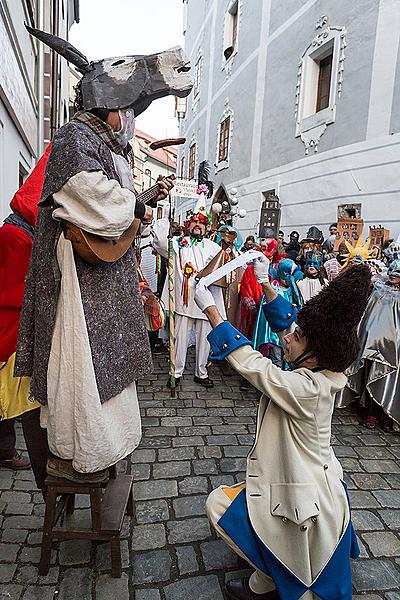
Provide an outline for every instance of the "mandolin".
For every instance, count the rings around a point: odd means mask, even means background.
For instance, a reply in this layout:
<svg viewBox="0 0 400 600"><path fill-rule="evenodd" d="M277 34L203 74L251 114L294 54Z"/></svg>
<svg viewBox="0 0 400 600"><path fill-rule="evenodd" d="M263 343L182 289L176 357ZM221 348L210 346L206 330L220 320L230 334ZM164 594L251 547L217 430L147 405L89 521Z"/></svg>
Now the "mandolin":
<svg viewBox="0 0 400 600"><path fill-rule="evenodd" d="M98 265L112 263L118 260L125 255L133 243L138 234L141 221L135 218L129 228L117 239L108 239L85 231L70 222L64 221L64 232L65 238L71 241L73 248L80 257L88 263L94 265ZM137 196L136 200L141 202L147 204L154 200L159 194L159 186L156 184ZM166 178L172 181L176 178L173 174Z"/></svg>

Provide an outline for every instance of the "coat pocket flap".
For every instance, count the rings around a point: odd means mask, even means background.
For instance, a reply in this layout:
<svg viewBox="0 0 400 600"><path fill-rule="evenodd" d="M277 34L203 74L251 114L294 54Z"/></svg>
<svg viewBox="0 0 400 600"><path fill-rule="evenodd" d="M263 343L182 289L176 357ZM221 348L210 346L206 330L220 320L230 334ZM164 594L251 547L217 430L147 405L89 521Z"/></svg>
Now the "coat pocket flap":
<svg viewBox="0 0 400 600"><path fill-rule="evenodd" d="M271 499L270 510L272 515L286 518L292 522L297 524L301 524L309 518L317 516L320 512L318 497L317 486L312 483L293 483L289 484L279 483L271 483Z"/></svg>

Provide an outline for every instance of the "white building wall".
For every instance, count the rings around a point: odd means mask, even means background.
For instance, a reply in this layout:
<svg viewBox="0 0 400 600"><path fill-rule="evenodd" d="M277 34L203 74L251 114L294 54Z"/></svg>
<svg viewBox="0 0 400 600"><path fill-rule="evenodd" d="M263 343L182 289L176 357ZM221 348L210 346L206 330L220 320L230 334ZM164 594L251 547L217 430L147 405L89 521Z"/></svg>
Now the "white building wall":
<svg viewBox="0 0 400 600"><path fill-rule="evenodd" d="M248 211L248 216L235 222L243 234L256 233L264 191L275 189L282 204L282 227L286 233L296 228L303 236L310 225L317 225L326 232L330 223L336 221L338 204L361 202L365 225L381 224L390 229L393 236L400 234L400 27L393 27L393 23L400 23L400 2L396 0L359 0L355 4L344 0L240 0L237 53L229 68L222 69L221 55L224 15L230 4L229 0L189 1L186 49L193 64L196 56L203 48L206 61L197 107L191 97L181 131L188 141L181 150L188 165L188 149L193 140L198 143L198 161L208 159L212 166L215 161L219 120L225 105L232 107L234 117L229 167L221 170L213 169L211 174L217 190L222 183L228 190L235 186L239 190L240 206ZM341 96L336 98L336 118L334 123L328 124L315 153L313 147L305 156L305 146L300 137L296 137L296 86L300 57L314 37L324 30L324 26L315 29L322 14L328 16L328 25L346 28ZM182 205L181 213L188 208Z"/></svg>
<svg viewBox="0 0 400 600"><path fill-rule="evenodd" d="M19 188L20 168L27 175L38 157L38 115L37 64L38 44L29 34L24 25L30 21L26 0L0 0L0 205L0 224L9 212L9 203L14 193ZM59 123L63 124L68 117L69 69L65 60L61 60L60 80L61 99L58 107L59 115ZM60 0L60 36L65 37L68 33L67 19L72 17L69 13L70 3ZM53 2L44 0L45 22L49 31L50 16ZM35 2L37 7L41 3Z"/></svg>

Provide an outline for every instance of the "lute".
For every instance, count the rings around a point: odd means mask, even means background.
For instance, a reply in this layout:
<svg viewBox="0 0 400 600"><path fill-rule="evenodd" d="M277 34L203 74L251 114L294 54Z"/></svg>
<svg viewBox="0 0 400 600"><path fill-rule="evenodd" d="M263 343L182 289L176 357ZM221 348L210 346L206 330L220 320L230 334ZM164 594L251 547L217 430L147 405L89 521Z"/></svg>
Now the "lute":
<svg viewBox="0 0 400 600"><path fill-rule="evenodd" d="M64 221L64 232L65 238L71 241L73 248L80 257L88 263L94 265L98 265L112 263L118 260L125 255L133 243L138 234L141 221L135 218L129 228L117 239L109 239L93 234L87 232L75 225L67 221ZM159 194L159 186L156 184L138 195L136 198L137 201L147 204L154 200ZM175 175L170 175L166 179L173 181Z"/></svg>

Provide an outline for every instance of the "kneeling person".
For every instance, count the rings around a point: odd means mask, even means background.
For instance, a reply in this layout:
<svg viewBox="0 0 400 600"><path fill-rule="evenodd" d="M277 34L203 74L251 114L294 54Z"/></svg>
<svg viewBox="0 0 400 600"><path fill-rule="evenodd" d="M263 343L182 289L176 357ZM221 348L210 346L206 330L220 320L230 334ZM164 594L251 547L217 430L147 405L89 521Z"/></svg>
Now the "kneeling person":
<svg viewBox="0 0 400 600"><path fill-rule="evenodd" d="M292 371L284 371L273 365L271 361L252 349L249 340L221 318L208 290L197 286L196 301L205 313L214 329L209 336L213 360L227 359L233 368L264 394L259 405L255 443L248 456L246 482L232 486L221 486L210 494L207 503L208 517L218 533L234 551L249 562L256 570L249 579L231 580L227 585L227 597L231 600L311 599L320 597L326 600L352 600L350 557L357 557L359 550L350 517L350 509L341 466L330 445L331 425L335 394L345 386L346 378L343 373L356 357L358 344L357 327L367 302L370 284L370 274L366 266L360 265L350 268L306 304L299 312L281 296L277 296L268 283L268 261L256 261L256 274L266 296L265 313L272 327L283 334L285 360L291 365ZM354 303L352 290L359 290L359 303Z"/></svg>

